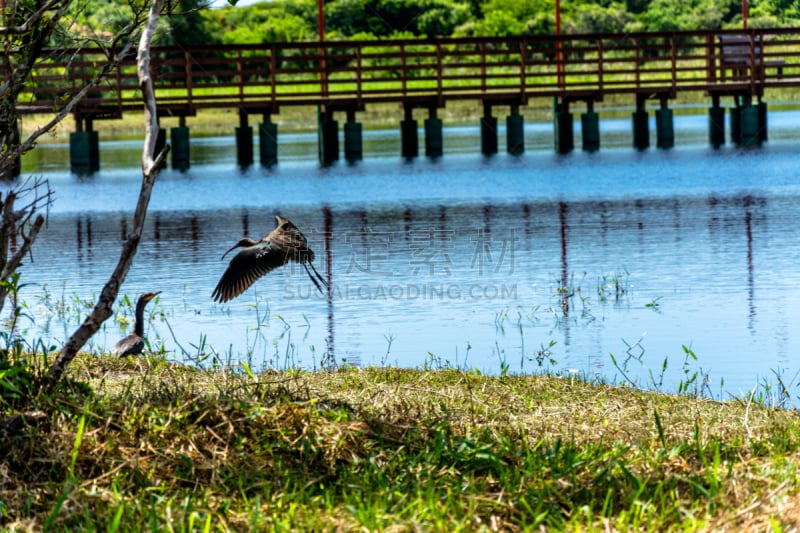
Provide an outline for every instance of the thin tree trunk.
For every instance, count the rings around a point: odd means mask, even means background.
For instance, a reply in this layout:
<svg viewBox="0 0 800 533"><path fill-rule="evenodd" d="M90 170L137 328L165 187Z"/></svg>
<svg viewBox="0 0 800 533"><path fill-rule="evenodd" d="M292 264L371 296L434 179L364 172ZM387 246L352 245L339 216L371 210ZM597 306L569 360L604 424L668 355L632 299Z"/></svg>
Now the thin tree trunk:
<svg viewBox="0 0 800 533"><path fill-rule="evenodd" d="M168 144L156 157L155 148L158 129L155 95L150 74L150 50L153 34L156 28L163 0L153 0L146 25L139 42L137 61L138 78L144 101L145 117L145 135L142 159L143 175L142 184L133 220L132 229L122 249L119 261L100 295L99 299L92 312L67 341L49 371L49 386L55 385L84 344L98 331L103 322L113 314L113 305L133 261L141 238L150 197L159 169L162 167L169 149Z"/></svg>

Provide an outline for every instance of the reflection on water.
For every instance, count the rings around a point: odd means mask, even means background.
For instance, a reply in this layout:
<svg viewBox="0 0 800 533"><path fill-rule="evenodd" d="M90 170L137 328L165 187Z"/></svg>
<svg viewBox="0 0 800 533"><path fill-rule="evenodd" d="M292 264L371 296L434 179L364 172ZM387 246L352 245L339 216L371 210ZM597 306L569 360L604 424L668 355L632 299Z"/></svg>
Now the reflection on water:
<svg viewBox="0 0 800 533"><path fill-rule="evenodd" d="M163 290L155 309L165 312L149 326L149 338L180 360L213 349L223 361L248 360L251 365L320 367L329 358L350 363L404 365L447 364L490 371L571 370L621 379L608 354L627 362L630 375L647 381L650 368L658 374L665 357L669 361L666 384L683 378L684 345L695 352L716 388L724 377L724 390L740 393L776 371L797 372L796 300L800 279L799 193L796 166L800 148L779 140L758 151L711 150L700 143L667 151L605 148L596 154L575 153L562 158L544 150L516 158L501 154L487 160L467 148L480 146L476 135L462 134L465 142L441 159L406 162L393 155L320 169L313 159L283 160L274 170L237 171L232 140L219 141L224 160L195 165L187 174L165 172L157 183L140 249L122 292L132 297L146 290ZM116 262L138 191L137 168L108 169L87 180L78 180L61 171L46 174L58 195L48 225L34 248L34 262L25 267L23 298L33 306L39 329L28 333L62 341L69 331L47 322L45 296L70 302L93 300ZM220 255L243 235L257 237L272 229L276 212L288 217L305 232L331 289L320 295L299 265L288 265L265 276L243 295L225 305L214 304L209 296L226 265ZM110 322L93 340L95 347L110 347L124 333ZM787 135L774 125L796 123L771 118L771 140ZM695 131L697 119L677 120L676 131ZM393 132L384 132L387 144L395 143Z"/></svg>

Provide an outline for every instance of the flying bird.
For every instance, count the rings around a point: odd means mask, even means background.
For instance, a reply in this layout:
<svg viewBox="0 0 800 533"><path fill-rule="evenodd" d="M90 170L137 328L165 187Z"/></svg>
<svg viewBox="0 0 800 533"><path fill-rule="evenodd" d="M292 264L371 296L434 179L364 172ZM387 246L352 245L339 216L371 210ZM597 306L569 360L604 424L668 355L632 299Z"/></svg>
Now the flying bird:
<svg viewBox="0 0 800 533"><path fill-rule="evenodd" d="M308 246L306 237L292 222L285 218L276 215L277 227L257 241L247 237L242 238L223 254L222 258L236 248L243 247L231 260L212 294L213 301L224 303L240 295L261 277L275 269L292 261L302 264L317 289L322 292L322 286L329 286L313 265L314 253Z"/></svg>
<svg viewBox="0 0 800 533"><path fill-rule="evenodd" d="M139 296L136 304L134 332L117 342L112 351L112 354L120 356L137 355L143 351L145 345L144 334L144 317L143 315L146 304L162 292L157 292L149 292L143 293Z"/></svg>

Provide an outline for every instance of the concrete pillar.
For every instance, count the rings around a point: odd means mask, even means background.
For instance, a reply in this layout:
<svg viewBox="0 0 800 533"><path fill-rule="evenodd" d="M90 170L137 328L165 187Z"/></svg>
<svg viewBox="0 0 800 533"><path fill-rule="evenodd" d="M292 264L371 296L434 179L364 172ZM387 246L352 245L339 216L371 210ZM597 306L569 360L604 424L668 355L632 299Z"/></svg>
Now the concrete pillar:
<svg viewBox="0 0 800 533"><path fill-rule="evenodd" d="M633 147L639 150L646 150L649 146L649 124L648 115L646 110L645 99L641 98L637 96L636 111L632 114L633 132Z"/></svg>
<svg viewBox="0 0 800 533"><path fill-rule="evenodd" d="M339 150L338 121L333 119L333 112L321 111L318 114L318 139L319 161L324 166L330 165L339 159Z"/></svg>
<svg viewBox="0 0 800 533"><path fill-rule="evenodd" d="M347 115L347 121L344 127L345 158L348 162L352 163L363 159L362 127L361 123L356 122L355 117L355 110L348 110Z"/></svg>
<svg viewBox="0 0 800 533"><path fill-rule="evenodd" d="M176 127L171 128L170 132L170 136L172 143L172 168L184 172L190 168L190 129L182 123L185 121L181 119L182 124Z"/></svg>
<svg viewBox="0 0 800 533"><path fill-rule="evenodd" d="M709 144L714 148L718 148L725 144L725 109L720 106L719 96L712 96L712 105L708 110L709 140Z"/></svg>
<svg viewBox="0 0 800 533"><path fill-rule="evenodd" d="M432 106L429 110L429 117L424 121L425 135L425 150L426 156L434 158L443 156L443 147L442 120L436 116L436 108Z"/></svg>
<svg viewBox="0 0 800 533"><path fill-rule="evenodd" d="M767 113L767 102L758 102L757 107L758 105L759 136L760 142L764 142L768 140Z"/></svg>
<svg viewBox="0 0 800 533"><path fill-rule="evenodd" d="M741 108L737 102L736 106L730 109L730 125L731 141L737 146L741 145L742 138L741 137Z"/></svg>
<svg viewBox="0 0 800 533"><path fill-rule="evenodd" d="M523 154L525 146L524 139L524 119L519 113L518 106L511 106L511 112L506 119L507 152L512 155L518 156Z"/></svg>
<svg viewBox="0 0 800 533"><path fill-rule="evenodd" d="M235 129L237 160L237 164L242 168L247 168L253 164L253 139L252 128L248 124L248 116L246 111L240 111L240 126Z"/></svg>
<svg viewBox="0 0 800 533"><path fill-rule="evenodd" d="M599 121L599 115L593 109L593 100L587 100L587 111L581 114L582 148L584 151L593 152L599 150L600 146Z"/></svg>
<svg viewBox="0 0 800 533"><path fill-rule="evenodd" d="M270 116L265 114L264 121L259 126L259 138L260 162L263 167L270 167L278 163L277 124L270 122Z"/></svg>
<svg viewBox="0 0 800 533"><path fill-rule="evenodd" d="M418 126L417 121L413 119L413 107L409 106L404 106L404 110L405 114L404 118L401 122L401 154L403 158L410 159L418 156Z"/></svg>
<svg viewBox="0 0 800 533"><path fill-rule="evenodd" d="M672 110L667 107L667 98L661 98L661 108L656 111L655 115L656 123L656 129L657 147L663 149L669 149L674 147L674 137L673 114Z"/></svg>
<svg viewBox="0 0 800 533"><path fill-rule="evenodd" d="M496 154L498 150L497 118L492 116L491 111L491 104L484 102L483 107L484 113L480 120L481 153L486 156L490 156Z"/></svg>
<svg viewBox="0 0 800 533"><path fill-rule="evenodd" d="M556 152L560 154L564 154L568 153L574 149L574 142L573 119L572 115L569 111L569 102L558 103L556 98L554 98L554 126L555 148Z"/></svg>
<svg viewBox="0 0 800 533"><path fill-rule="evenodd" d="M740 145L745 147L758 146L761 144L762 133L761 132L761 126L759 118L760 111L758 105L748 105L740 108L740 120L741 136Z"/></svg>
<svg viewBox="0 0 800 533"><path fill-rule="evenodd" d="M99 140L98 133L92 130L92 122L88 118L86 121L86 131L83 130L83 124L79 118L77 122L78 131L74 132L70 134L70 154L71 172L78 175L89 175L100 170L99 152Z"/></svg>
<svg viewBox="0 0 800 533"><path fill-rule="evenodd" d="M158 155L164 148L166 144L167 138L166 129L159 126L158 132L156 138L155 151L154 155Z"/></svg>

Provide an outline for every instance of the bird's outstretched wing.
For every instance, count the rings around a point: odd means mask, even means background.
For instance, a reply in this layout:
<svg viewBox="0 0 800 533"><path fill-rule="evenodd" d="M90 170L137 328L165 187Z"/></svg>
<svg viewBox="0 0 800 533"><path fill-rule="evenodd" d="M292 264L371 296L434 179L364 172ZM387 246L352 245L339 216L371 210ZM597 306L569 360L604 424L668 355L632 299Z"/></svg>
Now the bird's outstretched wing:
<svg viewBox="0 0 800 533"><path fill-rule="evenodd" d="M240 295L252 285L257 279L284 264L291 259L291 254L286 248L269 242L262 241L255 245L247 247L238 252L231 260L212 294L212 298L219 303L224 303Z"/></svg>

